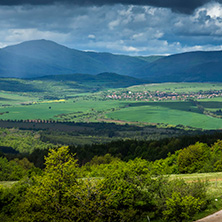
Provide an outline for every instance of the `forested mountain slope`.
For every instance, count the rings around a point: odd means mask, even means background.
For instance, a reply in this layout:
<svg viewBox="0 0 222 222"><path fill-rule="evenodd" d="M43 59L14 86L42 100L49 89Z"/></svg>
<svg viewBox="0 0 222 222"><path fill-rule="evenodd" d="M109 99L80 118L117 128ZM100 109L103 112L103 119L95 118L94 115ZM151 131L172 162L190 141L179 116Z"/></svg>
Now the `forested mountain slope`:
<svg viewBox="0 0 222 222"><path fill-rule="evenodd" d="M34 40L11 46L6 47L0 50L0 77L34 78L49 75L61 75L78 73L81 74L95 74L107 72L108 73L116 73L122 75L126 75L142 79L145 79L151 82L222 82L222 77L221 73L222 67L222 51L210 51L206 52L200 51L183 53L167 56L138 56L116 55L109 53L88 52L72 49L47 40Z"/></svg>

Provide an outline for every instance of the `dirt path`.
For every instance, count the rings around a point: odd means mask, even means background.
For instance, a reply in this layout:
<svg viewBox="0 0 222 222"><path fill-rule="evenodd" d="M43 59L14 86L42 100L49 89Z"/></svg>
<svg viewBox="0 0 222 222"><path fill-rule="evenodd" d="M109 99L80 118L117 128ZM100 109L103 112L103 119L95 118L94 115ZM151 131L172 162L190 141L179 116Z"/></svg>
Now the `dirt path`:
<svg viewBox="0 0 222 222"><path fill-rule="evenodd" d="M222 210L219 211L213 214L201 219L196 221L197 222L222 222Z"/></svg>

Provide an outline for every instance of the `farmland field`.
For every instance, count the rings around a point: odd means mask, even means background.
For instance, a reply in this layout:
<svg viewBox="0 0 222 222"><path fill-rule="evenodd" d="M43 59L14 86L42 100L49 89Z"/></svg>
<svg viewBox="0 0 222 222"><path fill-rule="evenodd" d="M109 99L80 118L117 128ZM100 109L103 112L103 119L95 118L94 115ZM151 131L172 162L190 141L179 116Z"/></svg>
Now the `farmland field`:
<svg viewBox="0 0 222 222"><path fill-rule="evenodd" d="M51 119L59 119L59 115L63 115L62 116L70 114L70 115L74 116L72 121L81 119L82 116L88 117L88 115L93 116L95 115L95 112L102 111L108 109L119 107L119 101L104 101L97 104L94 100L90 99L88 100L80 99L76 101L70 100L57 100L59 101L52 100L44 101L36 103L33 103L29 105L18 105L0 108L0 112L4 114L0 118L3 119L21 120L22 119L44 119L42 120Z"/></svg>
<svg viewBox="0 0 222 222"><path fill-rule="evenodd" d="M221 90L222 88L222 83L162 83L160 84L148 84L136 86L128 87L129 90L134 91L142 91L146 90L155 91L176 92L178 93L197 92L201 91L217 90Z"/></svg>
<svg viewBox="0 0 222 222"><path fill-rule="evenodd" d="M151 84L132 86L127 88L109 89L103 89L94 93L88 91L90 85L75 86L73 82L66 83L49 81L32 81L32 89L36 89L36 91L22 92L20 87L18 92L8 90L6 91L0 91L0 119L5 120L37 120L35 119L83 122L98 122L102 121L113 122L118 121L151 124L167 124L173 126L181 125L195 128L210 129L222 129L222 119L220 115L222 107L222 84L218 83L173 83ZM24 80L20 80L24 86L29 84Z"/></svg>
<svg viewBox="0 0 222 222"><path fill-rule="evenodd" d="M187 102L148 102L146 103L141 103L140 106L138 102L134 107L133 105L127 108L122 109L111 113L108 113L107 116L109 118L127 121L134 121L154 123L163 123L173 125L178 125L180 124L185 126L189 126L197 128L210 129L218 129L222 128L222 119L213 118L205 115L198 112L197 108L191 105L191 103Z"/></svg>

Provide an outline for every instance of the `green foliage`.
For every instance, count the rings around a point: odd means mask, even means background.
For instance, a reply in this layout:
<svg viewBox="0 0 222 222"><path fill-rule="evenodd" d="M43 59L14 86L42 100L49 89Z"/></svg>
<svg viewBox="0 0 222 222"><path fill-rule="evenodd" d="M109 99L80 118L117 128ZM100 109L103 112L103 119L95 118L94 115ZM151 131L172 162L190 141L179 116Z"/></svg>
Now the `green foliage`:
<svg viewBox="0 0 222 222"><path fill-rule="evenodd" d="M96 165L105 164L109 164L115 161L119 160L119 158L117 158L110 155L112 154L106 154L103 156L94 156L93 158L89 163L89 165Z"/></svg>
<svg viewBox="0 0 222 222"><path fill-rule="evenodd" d="M175 174L179 173L178 168L178 162L177 164L178 156L178 152L180 151L176 151L175 154L173 154L169 153L167 158L163 159L160 159L155 161L151 164L151 170L152 174L156 175L169 174Z"/></svg>
<svg viewBox="0 0 222 222"><path fill-rule="evenodd" d="M24 131L16 129L12 128L14 129L0 129L0 145L2 146L11 147L16 150L22 153L31 153L33 150L38 149L46 149L52 147L54 147L54 145L46 142L42 142L40 139L40 135L39 132L28 131Z"/></svg>
<svg viewBox="0 0 222 222"><path fill-rule="evenodd" d="M205 143L198 142L193 145L191 145L186 148L178 150L173 154L169 153L167 158L161 159L155 161L150 164L151 170L152 173L157 175L162 174L174 174L183 173L214 172L214 171L219 172L222 170L222 141L220 139L210 147Z"/></svg>
<svg viewBox="0 0 222 222"><path fill-rule="evenodd" d="M114 158L118 158L125 161L139 157L151 161L155 161L149 166L153 174L164 174L192 172L206 172L219 171L221 170L222 148L220 140L222 137L222 133L213 133L215 134L208 135L184 136L176 138L167 138L160 140L149 140L145 141L135 140L119 140L104 144L99 144L70 146L70 152L75 153L80 165L84 165L91 160L103 163L108 163ZM66 144L68 138L75 143L75 135L80 134L78 130L85 134L92 132L95 137L91 137L92 139L96 137L96 134L100 135L109 128L112 131L118 131L118 133L130 132L135 132L141 127L131 126L118 126L114 124L101 124L95 123L89 125L85 123L79 123L77 124L60 124L59 126L72 128L73 133L57 132L51 137L51 132L39 132L14 129L0 129L0 145L5 145L5 147L0 147L0 155L7 158L9 160L17 158L21 159L26 156L29 161L34 163L36 167L44 168L44 157L48 152L47 148L56 145L52 145L54 138L59 138L60 142ZM179 151L181 149L195 143L197 141L206 143L210 146L216 141L214 147L207 149L202 153L201 149L192 156L192 152L185 152L187 148L183 151ZM13 149L9 147L9 145L21 151L31 152L33 149L33 152L29 154L20 154ZM145 128L144 130L148 133L153 131L157 132L157 129ZM189 163L199 165L192 169ZM183 167L185 163L189 165L189 170ZM111 157L100 157L107 154L113 155ZM163 134L167 133L171 134L173 132L165 130ZM193 161L195 154L198 161ZM85 141L83 137L80 143L84 143ZM180 161L178 161L178 156L180 152ZM196 145L192 145L191 147L196 147ZM204 157L207 161L202 160ZM141 135L144 133L141 130ZM201 156L200 159L197 155ZM179 171L179 165L181 166Z"/></svg>
<svg viewBox="0 0 222 222"><path fill-rule="evenodd" d="M164 220L167 221L174 221L178 222L190 220L194 214L195 215L198 211L200 211L201 206L203 203L204 202L198 199L200 198L195 198L192 196L186 196L182 197L180 193L174 192L173 192L171 198L167 198L166 203L166 210L163 211Z"/></svg>
<svg viewBox="0 0 222 222"><path fill-rule="evenodd" d="M0 201L2 212L1 216L5 221L9 220L14 221L31 222L40 221L44 222L53 221L86 221L99 222L106 221L111 222L126 221L140 221L148 215L165 218L190 218L199 210L203 209L206 202L206 185L200 182L188 184L180 180L169 180L165 177L154 177L151 173L151 163L145 160L138 158L125 162L108 154L102 157L96 157L88 164L80 168L77 164L77 161L69 151L68 147L63 147L56 149L50 149L48 155L45 159L46 166L42 175L36 175L23 181L11 188L6 188L0 190ZM27 169L31 165L25 160L16 160L15 162ZM88 175L91 177L85 178L79 178L83 175ZM97 178L91 176L97 172ZM178 211L178 203L180 203Z"/></svg>
<svg viewBox="0 0 222 222"><path fill-rule="evenodd" d="M206 208L208 202L207 201L206 193L207 189L207 183L199 181L191 183L187 183L183 180L177 180L179 179L172 180L168 180L164 178L159 177L153 189L156 194L155 201L156 209L155 213L157 217L161 217L168 221L179 221L188 220L192 218L192 216L200 210L202 210ZM194 202L188 202L192 200Z"/></svg>
<svg viewBox="0 0 222 222"><path fill-rule="evenodd" d="M46 159L46 166L44 175L35 177L34 184L28 189L24 200L19 207L19 212L18 221L81 221L85 220L90 221L131 221L138 213L141 206L147 205L147 201L150 201L149 194L144 188L150 183L151 179L148 175L148 169L143 166L147 163L138 159L125 164L124 162L118 162L117 167L115 171L110 171L103 179L99 180L77 179L79 169L74 158L68 151L68 147L62 147L56 150L50 150L49 156Z"/></svg>
<svg viewBox="0 0 222 222"><path fill-rule="evenodd" d="M31 183L31 181L26 179L16 183L11 187L4 187L0 186L0 219L3 221L7 222L16 221L12 218L17 214L18 209L17 208L19 204L22 200L28 187Z"/></svg>
<svg viewBox="0 0 222 222"><path fill-rule="evenodd" d="M5 158L0 157L0 181L14 181L19 180L24 177L29 175L33 170L34 172L34 164L29 162L27 158L24 158L20 160L18 159L16 159L9 161Z"/></svg>
<svg viewBox="0 0 222 222"><path fill-rule="evenodd" d="M189 147L185 148L179 152L178 159L178 164L179 172L182 173L186 173L203 172L207 172L208 169L207 169L210 164L209 163L210 158L211 158L210 154L210 149L207 144L197 142L195 145L190 145Z"/></svg>
<svg viewBox="0 0 222 222"><path fill-rule="evenodd" d="M152 208L152 198L153 194L147 191L152 181L149 168L149 163L145 160L138 158L137 159L128 161L127 163L122 161L117 158L113 158L109 155L102 157L96 157L95 160L104 160L99 162L94 160L82 168L89 172L88 175L89 177L95 176L101 179L97 179L101 187L101 191L104 196L109 200L109 205L106 205L110 212L115 212L112 217L112 221L131 221L138 217L137 216L142 214L145 209L148 210Z"/></svg>
<svg viewBox="0 0 222 222"><path fill-rule="evenodd" d="M70 198L74 198L73 204L75 205L76 198L74 193L72 193L73 189L78 187L77 176L77 164L72 155L68 153L68 147L62 147L57 150L53 150L51 149L48 157L46 157L46 167L45 172L43 176L36 176L34 179L34 185L28 189L26 194L25 201L21 204L20 209L22 213L20 214L19 219L21 221L50 221L63 219L68 221L68 219L72 213L73 209L70 205Z"/></svg>
<svg viewBox="0 0 222 222"><path fill-rule="evenodd" d="M212 160L214 167L214 171L219 172L221 172L222 170L222 140L218 140L218 141L214 143L215 144L211 147L212 155Z"/></svg>

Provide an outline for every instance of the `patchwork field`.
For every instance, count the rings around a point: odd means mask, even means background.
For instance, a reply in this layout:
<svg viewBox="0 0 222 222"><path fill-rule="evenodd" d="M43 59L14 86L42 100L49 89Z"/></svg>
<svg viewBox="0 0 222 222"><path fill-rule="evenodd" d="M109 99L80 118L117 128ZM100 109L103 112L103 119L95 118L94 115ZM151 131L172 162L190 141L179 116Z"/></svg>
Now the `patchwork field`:
<svg viewBox="0 0 222 222"><path fill-rule="evenodd" d="M119 121L124 123L127 122L135 124L162 124L174 127L180 125L196 128L209 129L222 129L222 84L218 83L173 83L151 84L132 86L127 88L107 89L100 88L97 92L89 92L88 89L94 90L89 85L75 86L73 82L49 81L38 80L26 82L28 80L17 80L22 81L22 85L18 88L19 90L10 91L10 88L0 91L0 119L5 120L50 120L84 122L98 122L102 121L113 122ZM33 83L29 92L22 92L21 87ZM95 88L96 83L92 86ZM37 89L32 91L31 89Z"/></svg>
<svg viewBox="0 0 222 222"><path fill-rule="evenodd" d="M189 102L155 102L139 103L139 102L129 107L113 112L106 114L108 118L121 120L128 121L134 121L154 123L163 123L173 125L180 125L189 126L197 128L210 129L222 129L222 119L214 118L210 116L205 115L199 112L199 110Z"/></svg>

